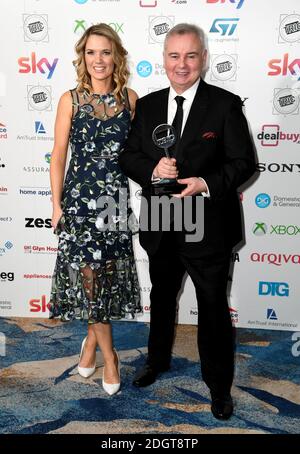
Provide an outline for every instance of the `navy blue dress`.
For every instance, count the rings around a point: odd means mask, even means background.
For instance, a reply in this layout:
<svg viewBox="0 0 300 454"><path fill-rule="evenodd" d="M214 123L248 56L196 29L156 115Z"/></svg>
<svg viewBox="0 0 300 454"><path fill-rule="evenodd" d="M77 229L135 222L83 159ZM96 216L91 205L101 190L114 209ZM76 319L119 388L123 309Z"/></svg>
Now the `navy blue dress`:
<svg viewBox="0 0 300 454"><path fill-rule="evenodd" d="M63 214L55 231L59 237L58 253L53 277L50 302L50 318L59 318L64 321L75 319L86 319L90 323L107 322L111 319L121 319L141 311L139 286L133 252L132 235L137 229L136 220L130 207L128 180L119 167L118 158L130 128L130 112L124 103L118 104L112 94L102 96L79 93L75 90L71 90L73 105L73 115L70 135L71 157L63 188L62 201Z"/></svg>

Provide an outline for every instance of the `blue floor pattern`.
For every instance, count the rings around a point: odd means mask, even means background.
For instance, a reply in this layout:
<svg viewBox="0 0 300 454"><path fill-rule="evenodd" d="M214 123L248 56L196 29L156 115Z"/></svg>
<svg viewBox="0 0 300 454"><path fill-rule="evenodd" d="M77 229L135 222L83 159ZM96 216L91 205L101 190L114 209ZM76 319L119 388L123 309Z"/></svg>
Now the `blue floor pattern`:
<svg viewBox="0 0 300 454"><path fill-rule="evenodd" d="M86 325L80 322L68 323L38 319L15 319L1 318L0 323L0 332L6 341L5 356L0 356L0 434L92 433L141 433L190 434L212 433L295 434L300 432L300 357L292 354L292 332L280 331L237 329L236 374L232 393L235 405L234 416L228 421L218 421L211 415L209 393L201 378L199 362L180 355L174 355L170 371L162 374L154 384L146 388L138 389L131 384L135 370L144 364L148 332L148 324L139 322L113 322L113 329L115 344L121 358L122 387L119 393L111 397L106 395L101 385L101 366L91 378L85 380L78 375L76 369L81 342L86 332Z"/></svg>

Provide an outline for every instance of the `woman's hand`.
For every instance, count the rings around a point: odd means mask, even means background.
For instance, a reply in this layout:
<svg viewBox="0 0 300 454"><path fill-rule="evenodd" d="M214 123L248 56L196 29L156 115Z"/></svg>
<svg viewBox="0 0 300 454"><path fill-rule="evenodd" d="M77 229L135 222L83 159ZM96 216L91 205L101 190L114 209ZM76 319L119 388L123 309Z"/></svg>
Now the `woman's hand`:
<svg viewBox="0 0 300 454"><path fill-rule="evenodd" d="M63 214L61 207L57 207L59 208L54 208L53 211L52 217L51 224L54 229L56 229L58 223Z"/></svg>

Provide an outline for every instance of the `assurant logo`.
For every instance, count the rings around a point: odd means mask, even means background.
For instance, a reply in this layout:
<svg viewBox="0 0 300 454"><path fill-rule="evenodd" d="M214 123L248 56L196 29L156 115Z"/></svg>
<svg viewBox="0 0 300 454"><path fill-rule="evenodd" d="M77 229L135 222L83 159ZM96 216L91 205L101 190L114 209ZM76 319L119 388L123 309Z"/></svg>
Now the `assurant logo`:
<svg viewBox="0 0 300 454"><path fill-rule="evenodd" d="M23 19L24 41L27 42L31 41L38 42L49 42L48 25L48 15L45 14L41 15L33 14L29 15L27 14L23 14Z"/></svg>

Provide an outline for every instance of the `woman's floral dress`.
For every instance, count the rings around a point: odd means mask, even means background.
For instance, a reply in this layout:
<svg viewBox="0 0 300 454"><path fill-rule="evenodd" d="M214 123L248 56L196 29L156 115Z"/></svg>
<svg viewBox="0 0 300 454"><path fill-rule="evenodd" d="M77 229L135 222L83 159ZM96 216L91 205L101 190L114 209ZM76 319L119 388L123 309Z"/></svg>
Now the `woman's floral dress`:
<svg viewBox="0 0 300 454"><path fill-rule="evenodd" d="M59 318L64 321L79 319L87 319L89 323L107 322L111 319L120 319L141 312L140 295L132 243L132 232L136 230L136 220L130 207L128 179L122 172L118 164L118 158L130 128L130 112L124 104L118 105L112 94L104 95L91 95L71 90L73 105L73 116L70 134L71 157L63 188L62 201L63 214L55 231L59 236L58 254L52 284L50 303L50 318Z"/></svg>

